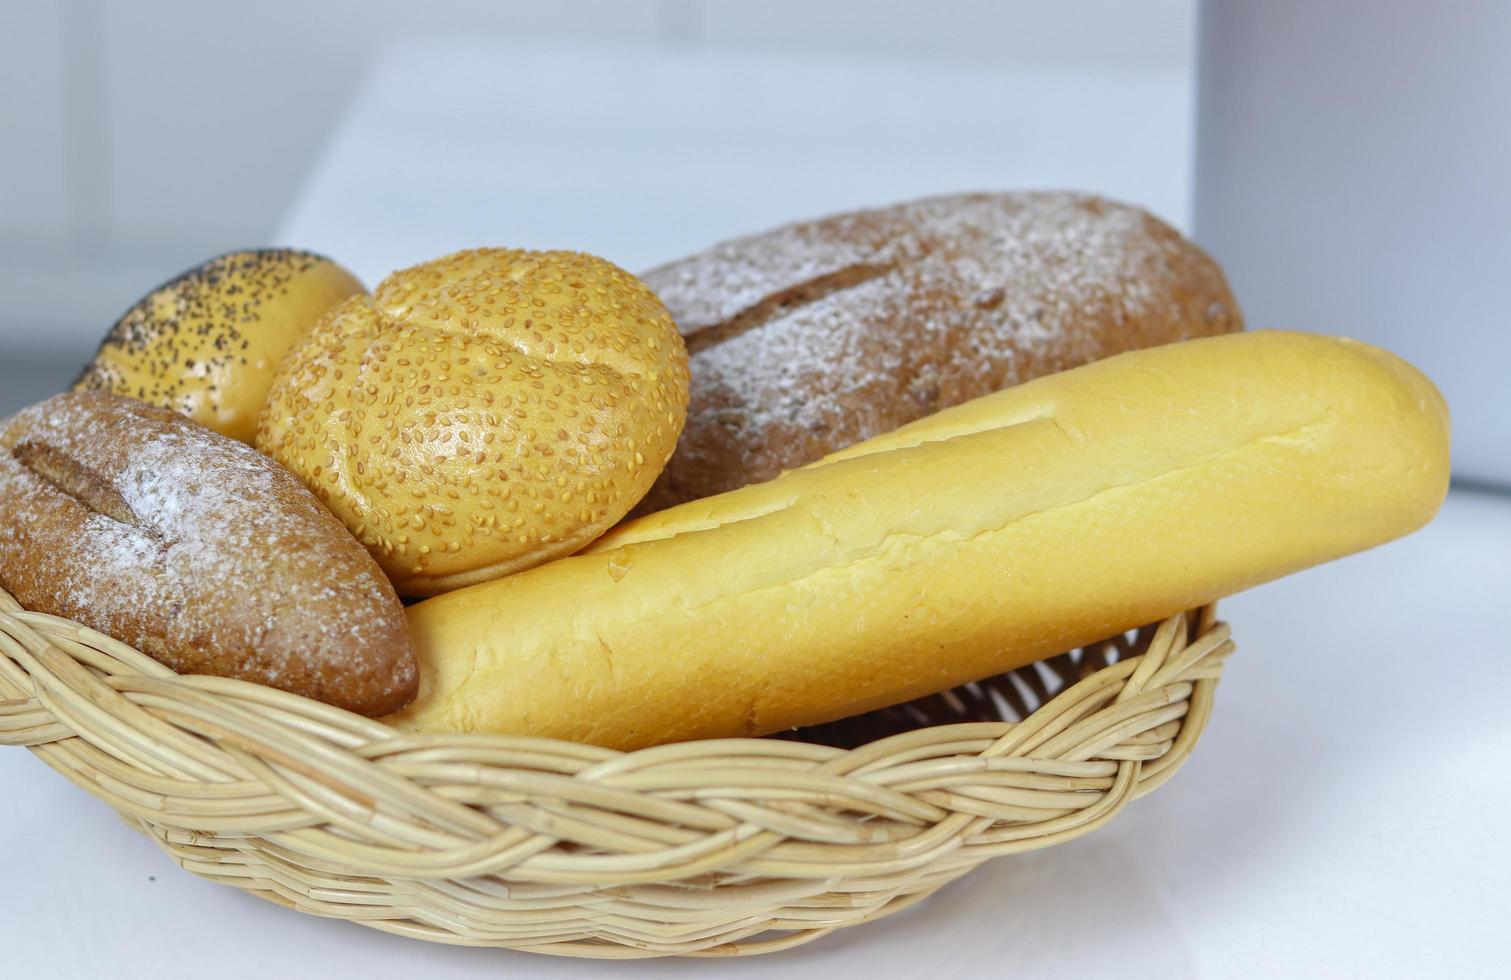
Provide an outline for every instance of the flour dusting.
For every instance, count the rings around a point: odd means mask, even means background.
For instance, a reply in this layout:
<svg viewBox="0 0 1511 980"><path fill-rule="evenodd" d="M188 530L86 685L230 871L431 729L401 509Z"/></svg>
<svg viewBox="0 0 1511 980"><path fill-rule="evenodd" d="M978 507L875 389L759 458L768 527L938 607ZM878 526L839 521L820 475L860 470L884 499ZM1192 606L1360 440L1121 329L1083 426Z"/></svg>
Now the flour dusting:
<svg viewBox="0 0 1511 980"><path fill-rule="evenodd" d="M171 412L103 393L78 392L54 397L15 416L0 438L0 582L27 607L66 616L136 646L179 672L225 674L359 707L412 668L400 603L368 554L295 477L250 447L224 437ZM72 461L84 476L107 484L130 508L129 522L90 509L87 493L75 494L22 464L10 450L21 440L45 446Z"/></svg>
<svg viewBox="0 0 1511 980"><path fill-rule="evenodd" d="M1237 329L1240 317L1218 267L1174 230L1136 208L1077 193L1039 192L948 196L807 222L728 242L644 274L693 346L690 415L675 457L649 500L654 508L754 482L942 409L1049 372L1129 349ZM857 277L852 288L808 289L809 284L833 282L848 269L884 270ZM731 331L751 310L774 306L753 328ZM720 338L700 347L698 335L708 330Z"/></svg>

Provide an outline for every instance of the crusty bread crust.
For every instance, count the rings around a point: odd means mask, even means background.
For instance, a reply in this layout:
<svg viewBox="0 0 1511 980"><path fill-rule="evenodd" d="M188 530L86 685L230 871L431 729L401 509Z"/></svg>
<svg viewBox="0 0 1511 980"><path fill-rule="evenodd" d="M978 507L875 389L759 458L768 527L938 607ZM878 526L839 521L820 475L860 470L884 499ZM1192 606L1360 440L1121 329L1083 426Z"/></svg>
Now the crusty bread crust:
<svg viewBox="0 0 1511 980"><path fill-rule="evenodd" d="M757 735L841 718L957 686L1189 609L1302 568L1378 544L1422 526L1438 508L1448 487L1449 424L1443 400L1428 379L1396 357L1354 341L1260 330L1131 352L975 399L768 481L626 522L574 557L413 605L407 610L420 664L421 694L391 723L414 732L478 731L561 738L624 749L688 739Z"/></svg>
<svg viewBox="0 0 1511 980"><path fill-rule="evenodd" d="M213 258L154 289L123 315L103 339L95 356L73 384L77 389L111 391L177 411L221 434L250 444L279 362L329 308L351 295L363 293L363 287L348 271L322 256L298 250L278 248L232 252Z"/></svg>
<svg viewBox="0 0 1511 980"><path fill-rule="evenodd" d="M0 584L28 609L67 617L130 644L181 673L215 674L262 683L373 716L395 710L413 698L417 685L415 662L399 600L373 559L293 475L251 449L172 412L117 395L83 391L58 395L16 415L0 431Z"/></svg>
<svg viewBox="0 0 1511 980"><path fill-rule="evenodd" d="M1043 192L944 196L802 223L731 241L643 274L667 306L688 344L691 379L689 417L673 457L636 514L766 480L839 449L996 390L1128 350L1239 330L1242 317L1218 265L1177 231L1140 209L1085 195Z"/></svg>
<svg viewBox="0 0 1511 980"><path fill-rule="evenodd" d="M490 248L466 250L393 273L368 297L356 297L334 308L283 361L264 410L255 445L298 475L367 547L403 595L431 595L516 572L578 550L616 523L642 498L675 448L687 408L687 361L683 343L664 306L639 280L610 263L583 253Z"/></svg>

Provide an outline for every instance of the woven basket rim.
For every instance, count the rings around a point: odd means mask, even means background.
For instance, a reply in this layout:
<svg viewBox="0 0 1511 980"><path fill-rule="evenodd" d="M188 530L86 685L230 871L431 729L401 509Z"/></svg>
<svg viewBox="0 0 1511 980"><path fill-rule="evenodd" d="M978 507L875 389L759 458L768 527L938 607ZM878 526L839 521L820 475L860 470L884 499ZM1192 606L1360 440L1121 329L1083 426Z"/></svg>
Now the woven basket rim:
<svg viewBox="0 0 1511 980"><path fill-rule="evenodd" d="M907 907L992 856L1036 849L1079 836L1109 821L1128 801L1159 786L1187 759L1211 711L1212 693L1233 643L1211 604L1141 630L1142 650L1096 662L1089 647L1003 676L1038 700L1019 721L956 721L890 734L851 748L773 737L681 742L626 752L531 736L413 734L286 692L227 678L179 675L128 646L71 621L25 610L0 589L0 744L24 745L72 782L114 807L188 870L300 910L432 941L517 948L574 956L741 955L776 951ZM1056 690L1043 665L1066 676Z"/></svg>

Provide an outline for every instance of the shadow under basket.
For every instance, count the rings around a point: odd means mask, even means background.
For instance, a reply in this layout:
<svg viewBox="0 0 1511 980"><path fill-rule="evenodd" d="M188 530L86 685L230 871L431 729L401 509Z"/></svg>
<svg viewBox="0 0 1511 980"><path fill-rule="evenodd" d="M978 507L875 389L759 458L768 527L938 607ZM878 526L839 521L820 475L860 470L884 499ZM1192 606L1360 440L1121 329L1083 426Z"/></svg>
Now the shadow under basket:
<svg viewBox="0 0 1511 980"><path fill-rule="evenodd" d="M189 871L293 908L424 940L586 957L723 956L772 952L904 909L986 860L1077 838L1110 820L1127 802L1159 786L1188 757L1210 714L1214 688L1233 643L1211 606L950 692L780 737L698 741L623 753L581 744L527 737L415 735L288 693L224 678L178 675L127 646L72 622L24 610L0 590L0 743L28 747L50 767L113 807Z"/></svg>

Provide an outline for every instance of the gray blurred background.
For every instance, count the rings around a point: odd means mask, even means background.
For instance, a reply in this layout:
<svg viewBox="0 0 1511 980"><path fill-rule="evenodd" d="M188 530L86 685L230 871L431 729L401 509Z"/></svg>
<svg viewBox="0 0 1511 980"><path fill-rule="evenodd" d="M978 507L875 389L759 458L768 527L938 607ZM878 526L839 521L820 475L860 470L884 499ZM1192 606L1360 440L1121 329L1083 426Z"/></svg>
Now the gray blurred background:
<svg viewBox="0 0 1511 980"><path fill-rule="evenodd" d="M1084 0L1064 5L1012 0L936 0L927 4L884 0L726 2L722 0L571 0L557 4L477 0L274 0L238 4L187 0L2 0L0 9L0 243L0 411L11 410L66 384L116 317L152 286L215 253L268 242L367 73L394 42L421 34L447 34L556 47L575 41L679 52L697 49L854 56L895 64L1040 64L1190 71L1194 9L1190 0Z"/></svg>
<svg viewBox="0 0 1511 980"><path fill-rule="evenodd" d="M222 251L278 243L324 250L372 284L393 268L472 244L584 248L638 271L728 237L804 217L946 191L1054 186L1096 191L1146 206L1193 236L1224 265L1250 323L1348 335L1378 343L1412 360L1443 388L1455 417L1455 474L1475 482L1511 485L1511 414L1503 397L1511 347L1499 289L1511 254L1511 58L1511 5L1497 0L1265 0L1066 0L564 0L556 3L474 0L282 0L227 4L177 0L0 0L0 413L64 387L117 316L159 282Z"/></svg>

